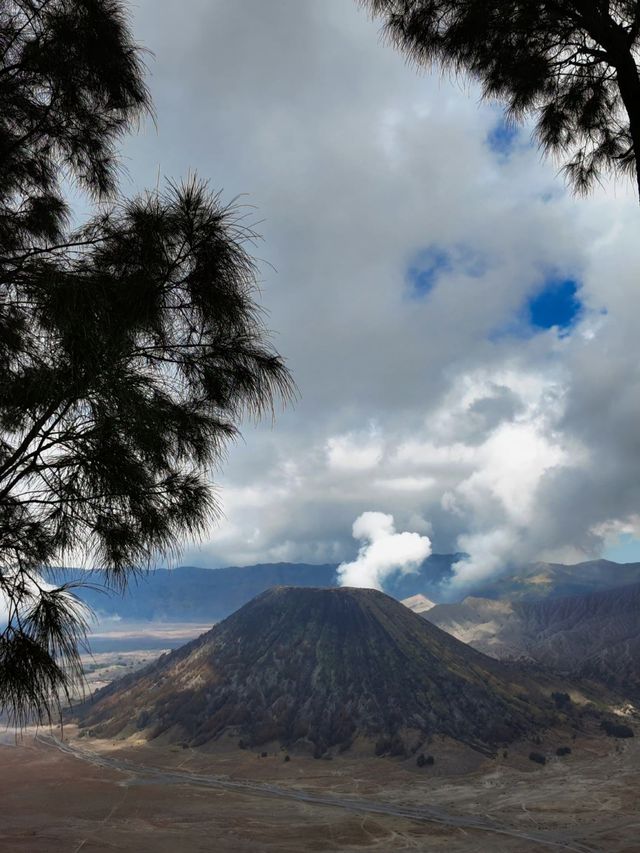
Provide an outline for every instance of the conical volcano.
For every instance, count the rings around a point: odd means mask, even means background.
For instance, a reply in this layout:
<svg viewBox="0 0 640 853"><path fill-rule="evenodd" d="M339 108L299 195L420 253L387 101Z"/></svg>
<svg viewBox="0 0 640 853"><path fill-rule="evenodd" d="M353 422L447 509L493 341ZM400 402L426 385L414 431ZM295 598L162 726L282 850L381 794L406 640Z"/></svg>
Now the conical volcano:
<svg viewBox="0 0 640 853"><path fill-rule="evenodd" d="M474 650L424 620L393 599L376 590L278 587L263 593L201 637L155 662L149 668L109 685L79 710L80 723L97 735L133 734L137 729L151 739L163 733L173 740L196 746L227 735L253 746L275 741L289 746L307 744L319 755L332 746L347 748L357 737L370 739L380 751L402 751L407 740L443 734L481 750L514 740L549 722L553 714L545 699L514 670Z"/></svg>

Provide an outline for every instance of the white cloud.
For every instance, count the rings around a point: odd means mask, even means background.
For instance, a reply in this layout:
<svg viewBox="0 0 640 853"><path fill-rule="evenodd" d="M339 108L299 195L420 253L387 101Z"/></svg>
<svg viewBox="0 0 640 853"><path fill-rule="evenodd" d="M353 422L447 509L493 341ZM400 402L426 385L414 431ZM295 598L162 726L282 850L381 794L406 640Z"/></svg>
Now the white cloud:
<svg viewBox="0 0 640 853"><path fill-rule="evenodd" d="M368 511L359 516L353 524L353 537L362 543L355 561L343 563L338 567L338 578L341 586L348 586L381 589L386 578L395 573L409 574L418 570L421 564L431 553L431 543L429 537L412 532L396 533L393 516L388 514Z"/></svg>
<svg viewBox="0 0 640 853"><path fill-rule="evenodd" d="M537 488L543 475L550 469L566 462L568 457L563 448L557 445L535 423L501 424L478 449L476 455L476 467L473 473L457 487L456 494L472 507L479 516L482 512L482 505L489 499L497 499L510 519L525 525L530 516L532 506L535 502Z"/></svg>
<svg viewBox="0 0 640 853"><path fill-rule="evenodd" d="M401 477L394 477L387 479L378 479L375 484L383 489L406 492L417 492L423 495L430 489L438 485L436 478L425 476L403 476Z"/></svg>
<svg viewBox="0 0 640 853"><path fill-rule="evenodd" d="M348 471L359 471L373 469L380 461L383 454L383 448L377 437L375 429L371 429L368 433L351 433L339 436L332 436L327 440L326 451L329 468Z"/></svg>

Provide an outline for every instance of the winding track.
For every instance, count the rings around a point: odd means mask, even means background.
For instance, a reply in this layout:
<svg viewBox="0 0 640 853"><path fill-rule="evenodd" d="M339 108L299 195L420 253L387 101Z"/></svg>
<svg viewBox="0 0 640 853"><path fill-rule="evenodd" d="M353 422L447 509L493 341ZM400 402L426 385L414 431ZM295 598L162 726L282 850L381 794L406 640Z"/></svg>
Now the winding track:
<svg viewBox="0 0 640 853"><path fill-rule="evenodd" d="M402 818L423 823L433 823L453 828L482 831L528 841L538 845L582 853L603 853L602 849L588 846L562 833L549 831L532 832L520 831L480 817L451 814L433 806L414 807L361 798L354 799L311 793L248 780L231 780L226 777L163 769L102 755L62 741L52 734L37 734L36 739L43 744L54 747L65 754L89 763L133 775L141 784L174 784L226 790L246 795L285 799L320 806L338 808L357 813L377 814Z"/></svg>

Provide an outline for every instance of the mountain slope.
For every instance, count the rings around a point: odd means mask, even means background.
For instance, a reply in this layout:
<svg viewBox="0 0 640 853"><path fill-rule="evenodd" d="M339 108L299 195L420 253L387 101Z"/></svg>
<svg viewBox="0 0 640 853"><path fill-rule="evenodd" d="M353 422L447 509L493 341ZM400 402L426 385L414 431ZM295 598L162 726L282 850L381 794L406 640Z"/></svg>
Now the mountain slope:
<svg viewBox="0 0 640 853"><path fill-rule="evenodd" d="M432 734L444 734L480 749L514 740L554 719L550 704L536 690L535 685L503 665L465 646L386 595L373 590L278 588L265 592L198 639L162 658L148 669L112 684L79 710L80 723L96 734L108 736L136 731L131 721L150 738L165 733L170 739L196 746L225 734L254 745L274 741L289 744L311 743L317 755L334 745L348 746L357 736L381 743L380 749L402 750L407 738L419 741Z"/></svg>
<svg viewBox="0 0 640 853"><path fill-rule="evenodd" d="M469 597L460 604L439 605L423 614L428 621L485 653L501 659L526 658L561 672L597 679L630 698L640 698L640 583L577 596L531 602L526 601L504 602Z"/></svg>

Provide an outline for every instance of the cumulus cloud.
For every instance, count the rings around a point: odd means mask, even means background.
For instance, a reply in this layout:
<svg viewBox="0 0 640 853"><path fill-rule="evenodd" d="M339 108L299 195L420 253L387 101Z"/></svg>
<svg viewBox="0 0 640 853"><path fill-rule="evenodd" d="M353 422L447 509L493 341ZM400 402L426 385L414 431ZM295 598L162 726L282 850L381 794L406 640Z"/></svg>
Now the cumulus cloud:
<svg viewBox="0 0 640 853"><path fill-rule="evenodd" d="M386 578L397 572L404 574L409 574L417 571L422 563L431 553L431 542L429 537L413 532L396 533L393 515L378 512L364 512L355 521L352 528L353 537L362 542L356 560L340 564L338 568L338 579L341 586L381 589Z"/></svg>

